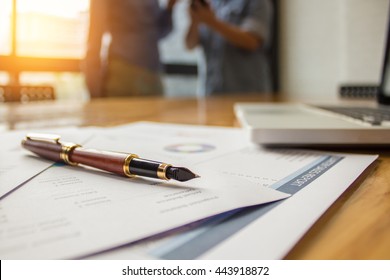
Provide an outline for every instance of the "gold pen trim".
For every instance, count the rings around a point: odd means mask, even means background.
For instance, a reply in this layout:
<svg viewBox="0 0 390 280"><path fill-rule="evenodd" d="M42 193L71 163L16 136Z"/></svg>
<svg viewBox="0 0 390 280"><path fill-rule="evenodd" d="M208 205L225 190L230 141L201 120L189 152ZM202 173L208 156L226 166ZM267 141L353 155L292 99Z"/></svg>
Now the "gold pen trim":
<svg viewBox="0 0 390 280"><path fill-rule="evenodd" d="M52 143L61 145L61 147L60 158L67 164L74 166L78 165L78 163L74 162L71 161L69 157L70 154L75 148L82 147L81 145L72 143L62 143L60 140L61 137L59 135L51 134L30 133L26 135L26 137L22 142L22 144L24 144L26 140L30 140L34 141Z"/></svg>
<svg viewBox="0 0 390 280"><path fill-rule="evenodd" d="M129 154L125 159L123 166L123 171L126 176L132 178L136 176L136 175L131 173L130 170L130 163L133 158L139 158L139 156L135 154Z"/></svg>
<svg viewBox="0 0 390 280"><path fill-rule="evenodd" d="M168 167L172 166L172 165L164 163L161 163L158 167L157 172L157 176L159 179L168 180L170 179L166 177L166 171Z"/></svg>
<svg viewBox="0 0 390 280"><path fill-rule="evenodd" d="M44 142L59 144L60 144L60 137L59 135L51 134L50 134L30 133L26 135L26 139L24 140L30 140Z"/></svg>
<svg viewBox="0 0 390 280"><path fill-rule="evenodd" d="M78 164L77 162L73 162L69 159L69 155L71 151L72 151L76 148L81 147L81 145L70 143L60 143L61 145L61 149L60 158L66 163L73 166L77 166Z"/></svg>

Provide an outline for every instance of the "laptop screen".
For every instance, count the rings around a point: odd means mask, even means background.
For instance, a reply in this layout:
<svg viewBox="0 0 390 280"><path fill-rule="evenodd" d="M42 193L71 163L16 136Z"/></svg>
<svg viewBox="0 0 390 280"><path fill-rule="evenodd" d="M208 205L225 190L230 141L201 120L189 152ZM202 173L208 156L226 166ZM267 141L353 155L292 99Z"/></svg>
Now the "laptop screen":
<svg viewBox="0 0 390 280"><path fill-rule="evenodd" d="M389 12L388 18L388 22L385 47L384 60L384 61L382 73L381 82L378 92L378 102L381 104L386 105L390 105L390 57L389 59L390 53L390 14Z"/></svg>

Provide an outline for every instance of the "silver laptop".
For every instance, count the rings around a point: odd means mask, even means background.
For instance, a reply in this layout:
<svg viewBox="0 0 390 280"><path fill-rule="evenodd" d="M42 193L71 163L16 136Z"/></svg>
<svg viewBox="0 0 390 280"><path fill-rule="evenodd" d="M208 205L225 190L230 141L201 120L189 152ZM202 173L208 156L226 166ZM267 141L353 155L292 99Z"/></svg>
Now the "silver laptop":
<svg viewBox="0 0 390 280"><path fill-rule="evenodd" d="M343 106L323 106L303 104L279 103L237 103L234 107L236 116L243 127L247 129L252 142L269 146L325 146L330 145L355 146L390 146L390 31L390 26L387 28L387 38L381 80L377 94L377 102L371 106Z"/></svg>

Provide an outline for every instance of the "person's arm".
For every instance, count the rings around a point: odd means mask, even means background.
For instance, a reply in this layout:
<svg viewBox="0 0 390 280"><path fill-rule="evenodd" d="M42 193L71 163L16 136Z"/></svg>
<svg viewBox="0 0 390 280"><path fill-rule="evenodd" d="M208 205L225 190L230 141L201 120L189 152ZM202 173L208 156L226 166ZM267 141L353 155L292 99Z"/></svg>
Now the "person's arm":
<svg viewBox="0 0 390 280"><path fill-rule="evenodd" d="M205 24L220 34L228 41L235 46L246 50L253 51L257 49L261 46L262 42L262 38L258 35L246 30L242 29L241 27L232 25L232 24L222 21L217 18L209 5L202 5L196 0L192 8L195 15L199 22Z"/></svg>
<svg viewBox="0 0 390 280"><path fill-rule="evenodd" d="M173 10L177 0L169 0L166 7L164 8L159 8L158 28L159 28L158 33L159 31L159 39L161 39L165 37L171 32L173 28L172 15Z"/></svg>
<svg viewBox="0 0 390 280"><path fill-rule="evenodd" d="M199 25L199 20L196 15L194 9L190 7L189 12L191 20L191 22L186 35L185 40L185 44L188 50L189 49L190 50L196 47L199 43L199 29L198 31Z"/></svg>
<svg viewBox="0 0 390 280"><path fill-rule="evenodd" d="M237 47L250 51L254 51L260 47L262 42L262 38L258 36L247 31L245 31L237 27L226 22L220 20L214 17L208 24L208 26L216 31L222 35L229 42Z"/></svg>
<svg viewBox="0 0 390 280"><path fill-rule="evenodd" d="M88 88L91 98L102 97L103 95L102 84L103 76L102 78L103 72L100 54L103 34L107 30L105 29L106 17L106 5L105 0L90 0L90 6L89 29L87 45L86 56L84 62L83 69L85 76L86 84Z"/></svg>
<svg viewBox="0 0 390 280"><path fill-rule="evenodd" d="M168 4L167 5L167 10L171 12L172 12L173 9L177 1L178 0L169 0Z"/></svg>

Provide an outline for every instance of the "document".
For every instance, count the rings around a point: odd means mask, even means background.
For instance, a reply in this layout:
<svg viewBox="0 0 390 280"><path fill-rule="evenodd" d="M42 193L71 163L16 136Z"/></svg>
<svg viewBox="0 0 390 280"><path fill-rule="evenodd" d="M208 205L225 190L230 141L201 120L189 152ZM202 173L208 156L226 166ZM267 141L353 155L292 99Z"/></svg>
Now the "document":
<svg viewBox="0 0 390 280"><path fill-rule="evenodd" d="M204 259L279 259L283 258L309 229L346 189L353 184L356 180L378 157L374 155L360 155L344 154L342 159L327 172L315 180L306 185L288 199L280 203L276 202L276 207L260 207L255 211L248 213L248 219L243 219L237 223L231 221L219 226L223 226L216 230L220 231L223 227L228 228L234 233L224 239L214 239L214 245L203 251L197 258ZM298 177L297 182L301 183L306 177ZM238 229L237 226L243 224L247 225ZM272 240L272 242L266 242L266 240ZM306 173L308 177L311 173Z"/></svg>
<svg viewBox="0 0 390 280"><path fill-rule="evenodd" d="M42 172L53 164L53 162L45 159L40 158L25 150L21 146L21 142L30 131L19 131L4 133L0 136L0 141L1 145L0 150L0 199L22 185L24 183ZM65 129L51 131L51 133L55 132L63 137L73 139L81 143L87 139L90 133L86 130L78 131L78 129L72 128L63 128Z"/></svg>
<svg viewBox="0 0 390 280"><path fill-rule="evenodd" d="M148 249L137 248L138 257L142 254L155 258L172 259L194 259L198 258L209 259L282 259L314 223L328 208L364 171L377 157L371 155L329 154L333 156L318 165L302 170L293 178L288 181L278 183L273 186L292 195L289 199L282 201L241 211L222 220L207 224L195 230L200 234L196 234L192 231L172 237L156 244L148 245ZM335 160L336 164L328 165ZM299 188L290 188L295 185ZM112 252L111 258L115 258ZM336 159L341 157L341 161Z"/></svg>
<svg viewBox="0 0 390 280"><path fill-rule="evenodd" d="M168 128L160 127L159 133L146 133L130 126L114 130L102 130L84 145L92 148L121 151L135 153L142 157L170 163L178 166L191 164L190 169L202 177L184 183L138 178L130 179L89 168L67 166L62 164L56 164L34 178L22 187L0 201L0 258L5 259L65 259L80 258L127 244L232 210L283 199L290 195L232 176L225 176L224 166L220 167L212 162L225 154L243 146L242 141L234 142L242 137L235 131L224 130L216 138L212 129L198 130L175 128L171 135L166 135Z"/></svg>
<svg viewBox="0 0 390 280"><path fill-rule="evenodd" d="M269 204L227 213L217 216L194 228L183 229L181 233L177 233L139 243L101 254L93 256L94 259L192 259L200 258L225 259L282 259L294 245L331 204L352 184L377 157L376 155L361 155L330 153L307 150L287 149L262 149L247 143L242 147L217 159L219 166L223 166L226 175L245 179L263 186L278 190L292 195L290 198ZM246 164L229 166L233 159ZM215 130L215 136L224 134L221 130ZM152 125L148 124L148 131L153 132ZM165 134L170 130L166 127Z"/></svg>
<svg viewBox="0 0 390 280"><path fill-rule="evenodd" d="M4 259L71 259L75 258L114 259L154 259L245 258L256 258L264 248L263 258L281 258L339 195L374 161L377 156L324 153L306 150L285 149L269 150L249 143L240 129L147 123L138 123L130 125L97 130L85 145L91 148L135 153L142 157L187 167L203 177L183 183L141 179L129 179L89 168L67 166L59 164L52 166L0 201L0 257ZM261 204L265 206L246 207Z"/></svg>
<svg viewBox="0 0 390 280"><path fill-rule="evenodd" d="M20 152L10 151L0 151L0 159L1 157L0 166L0 199L15 189L19 187L24 183L37 175L53 164L54 163L44 159L27 156L21 151Z"/></svg>

